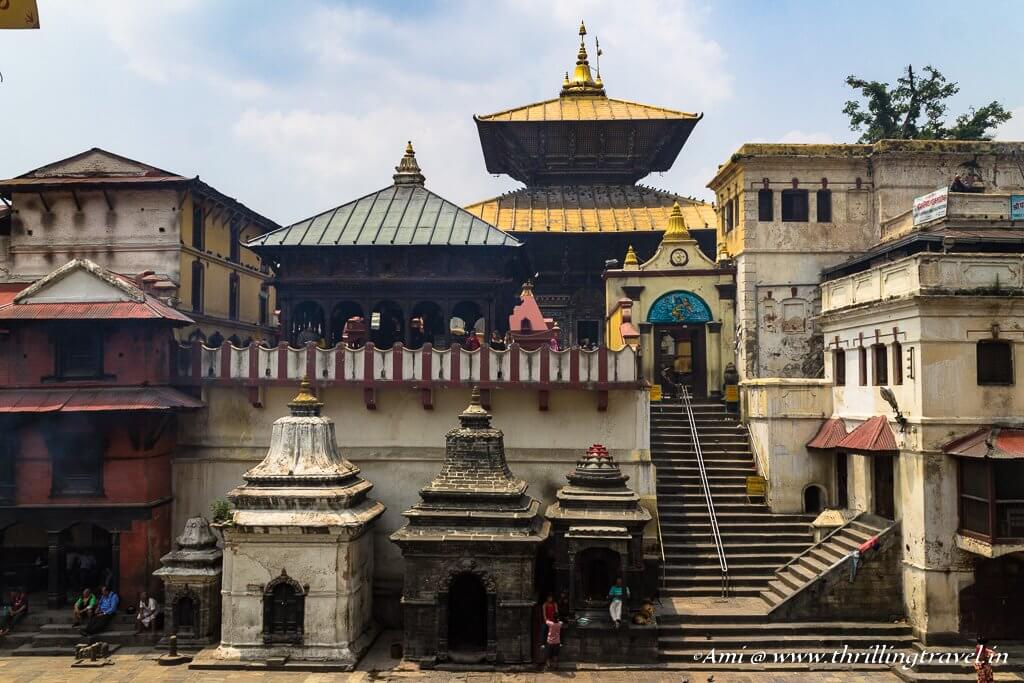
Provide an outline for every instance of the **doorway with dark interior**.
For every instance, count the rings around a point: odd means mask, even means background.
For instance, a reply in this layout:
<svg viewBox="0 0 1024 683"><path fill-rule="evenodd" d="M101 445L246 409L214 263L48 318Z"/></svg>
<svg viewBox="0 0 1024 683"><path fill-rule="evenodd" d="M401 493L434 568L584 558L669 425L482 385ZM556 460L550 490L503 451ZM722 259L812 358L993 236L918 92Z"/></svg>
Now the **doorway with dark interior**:
<svg viewBox="0 0 1024 683"><path fill-rule="evenodd" d="M449 586L448 601L448 647L450 653L483 657L486 651L487 643L487 595L485 587L479 576L469 572L458 575Z"/></svg>
<svg viewBox="0 0 1024 683"><path fill-rule="evenodd" d="M895 519L894 482L894 458L890 455L874 455L872 459L874 510L877 515L890 520Z"/></svg>
<svg viewBox="0 0 1024 683"><path fill-rule="evenodd" d="M617 578L622 576L621 558L618 552L607 548L589 548L580 553L578 561L581 591L580 600L580 606L594 606L606 603L609 590Z"/></svg>
<svg viewBox="0 0 1024 683"><path fill-rule="evenodd" d="M705 324L689 324L687 325L656 325L654 329L655 351L655 381L661 382L664 395L674 394L674 388L665 378L670 376L675 384L687 386L691 396L702 397L707 395L705 337Z"/></svg>
<svg viewBox="0 0 1024 683"><path fill-rule="evenodd" d="M836 497L837 507L841 509L847 509L849 506L848 483L848 455L844 452L839 452L836 456Z"/></svg>

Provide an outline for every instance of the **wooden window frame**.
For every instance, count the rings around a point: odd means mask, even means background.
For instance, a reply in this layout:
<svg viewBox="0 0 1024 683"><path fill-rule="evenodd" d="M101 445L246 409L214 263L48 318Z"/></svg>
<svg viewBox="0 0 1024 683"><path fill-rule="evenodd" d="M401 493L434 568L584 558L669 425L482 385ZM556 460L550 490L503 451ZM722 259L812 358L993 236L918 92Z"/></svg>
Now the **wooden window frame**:
<svg viewBox="0 0 1024 683"><path fill-rule="evenodd" d="M980 339L976 344L976 381L979 386L1011 386L1015 385L1014 364L1014 343L1008 339ZM1001 379L983 378L982 373L983 360L982 355L985 349L992 349L998 347L1007 349L1009 365L1005 370L1007 376Z"/></svg>
<svg viewBox="0 0 1024 683"><path fill-rule="evenodd" d="M774 194L773 190L766 188L758 189L758 222L770 222L774 221Z"/></svg>
<svg viewBox="0 0 1024 683"><path fill-rule="evenodd" d="M193 248L199 251L205 251L205 240L204 217L202 207L199 203L195 203L193 208L192 223L192 244Z"/></svg>
<svg viewBox="0 0 1024 683"><path fill-rule="evenodd" d="M868 382L867 359L867 348L863 346L858 346L858 356L859 386L867 386Z"/></svg>
<svg viewBox="0 0 1024 683"><path fill-rule="evenodd" d="M240 315L240 276L235 272L229 273L228 294L229 298L228 307L228 318L232 320L238 320Z"/></svg>
<svg viewBox="0 0 1024 683"><path fill-rule="evenodd" d="M887 386L889 378L888 367L888 357L887 350L884 344L877 343L872 345L871 349L872 381L873 386Z"/></svg>
<svg viewBox="0 0 1024 683"><path fill-rule="evenodd" d="M991 544L1007 542L1017 543L1024 540L1022 536L1000 536L997 514L999 506L1009 504L1024 507L1024 500L1012 499L998 499L996 493L996 485L995 460L988 458L984 460L965 457L959 459L957 470L958 534L978 539ZM968 495L963 492L963 467L969 463L973 466L981 466L986 468L987 492L987 497L983 499L975 495ZM964 514L965 500L971 500L985 503L988 507L987 523L988 533L964 528ZM1024 467L1024 463L1018 466ZM1020 462L1013 460L1009 462Z"/></svg>
<svg viewBox="0 0 1024 683"><path fill-rule="evenodd" d="M846 355L844 349L836 349L833 353L833 378L835 386L846 386Z"/></svg>
<svg viewBox="0 0 1024 683"><path fill-rule="evenodd" d="M52 331L54 348L54 376L46 380L69 381L76 381L100 379L104 377L104 355L105 349L102 326L73 324L59 326ZM92 370L88 372L81 372L76 368L69 367L73 354L70 347L77 347L81 349L85 340L92 345L91 354L92 360L89 364Z"/></svg>
<svg viewBox="0 0 1024 683"><path fill-rule="evenodd" d="M780 212L781 222L809 222L809 191L805 189L798 189L795 188L782 190L782 196ZM798 197L803 205L803 211L802 216L798 213L794 213L794 209L799 205L795 201ZM789 217L787 217L787 203L789 206Z"/></svg>
<svg viewBox="0 0 1024 683"><path fill-rule="evenodd" d="M903 384L903 361L902 344L896 340L891 344L892 362L892 375L891 379L894 386L898 386Z"/></svg>
<svg viewBox="0 0 1024 683"><path fill-rule="evenodd" d="M821 223L833 223L833 212L832 191L828 189L820 189L816 191L816 222ZM823 207L825 207L824 213L827 213L827 217L823 219Z"/></svg>
<svg viewBox="0 0 1024 683"><path fill-rule="evenodd" d="M203 313L204 305L204 293L205 267L201 260L197 259L193 261L191 268L191 301L192 311L198 313Z"/></svg>

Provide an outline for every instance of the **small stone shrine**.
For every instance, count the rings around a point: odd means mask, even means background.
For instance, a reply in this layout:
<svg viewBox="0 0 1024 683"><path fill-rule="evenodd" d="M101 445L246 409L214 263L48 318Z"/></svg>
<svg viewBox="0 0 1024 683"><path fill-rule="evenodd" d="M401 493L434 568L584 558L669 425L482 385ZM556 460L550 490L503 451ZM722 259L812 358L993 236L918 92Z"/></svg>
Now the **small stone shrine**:
<svg viewBox="0 0 1024 683"><path fill-rule="evenodd" d="M243 475L245 483L227 494L234 507L231 520L224 524L224 596L221 644L215 656L222 661L248 660L261 662L330 661L332 665L354 666L375 635L372 607L373 541L370 526L385 510L382 504L367 498L373 484L359 476L359 469L339 455L333 421L321 415L322 403L312 393L305 379L300 392L289 405L292 415L278 419L273 426L269 451L263 461Z"/></svg>
<svg viewBox="0 0 1024 683"><path fill-rule="evenodd" d="M153 573L163 581L165 598L164 633L161 645L166 645L171 635L177 635L179 647L198 648L215 643L220 625L221 602L222 553L206 519L200 516L188 519L183 532L176 540L177 549L161 558L162 567Z"/></svg>
<svg viewBox="0 0 1024 683"><path fill-rule="evenodd" d="M503 664L520 664L532 661L534 590L534 564L538 546L549 536L549 524L539 512L539 502L527 495L527 483L513 476L506 462L502 431L491 427L491 416L481 407L479 390L474 387L471 403L459 417L461 425L447 432L445 461L439 474L420 491L422 500L404 513L409 522L390 537L402 550L406 565L403 598L405 657L425 664L485 662Z"/></svg>
<svg viewBox="0 0 1024 683"><path fill-rule="evenodd" d="M551 522L558 584L561 591L568 591L571 616L584 622L565 643L565 656L570 659L593 661L655 661L657 656L657 627L653 624L641 625L633 623L636 609L647 595L648 583L644 578L643 530L653 517L641 504L639 496L627 486L628 478L603 445L595 444L590 447L567 478L569 483L556 493L557 502L548 507L546 515ZM612 625L608 609L608 592L618 577L622 577L632 596L624 604L622 625L618 631Z"/></svg>

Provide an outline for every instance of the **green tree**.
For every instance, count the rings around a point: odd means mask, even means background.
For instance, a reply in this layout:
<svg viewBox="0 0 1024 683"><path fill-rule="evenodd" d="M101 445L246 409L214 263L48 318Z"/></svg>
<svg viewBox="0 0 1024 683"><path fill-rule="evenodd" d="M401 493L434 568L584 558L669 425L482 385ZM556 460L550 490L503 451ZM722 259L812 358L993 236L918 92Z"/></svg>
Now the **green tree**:
<svg viewBox="0 0 1024 683"><path fill-rule="evenodd" d="M847 101L842 111L849 116L851 130L862 133L859 142L870 143L883 139L934 139L989 140L992 136L990 131L1011 118L1011 114L997 101L977 108L971 107L968 112L957 117L952 125L945 124L947 100L959 91L958 84L948 81L939 70L930 65L923 68L923 77L910 64L893 88L886 82L870 81L851 75L846 78L846 84L858 91L866 102L866 107L854 100Z"/></svg>

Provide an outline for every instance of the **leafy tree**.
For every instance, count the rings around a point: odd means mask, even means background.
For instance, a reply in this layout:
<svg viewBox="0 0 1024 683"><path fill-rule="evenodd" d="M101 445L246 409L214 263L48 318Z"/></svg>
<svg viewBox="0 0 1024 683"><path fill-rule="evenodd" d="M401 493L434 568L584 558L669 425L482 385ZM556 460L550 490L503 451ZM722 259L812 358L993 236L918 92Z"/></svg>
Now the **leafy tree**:
<svg viewBox="0 0 1024 683"><path fill-rule="evenodd" d="M849 116L851 129L862 134L858 142L870 143L883 139L938 139L983 140L991 139L991 130L1010 119L1011 115L997 100L978 108L971 107L968 112L957 117L951 127L945 124L946 100L959 92L958 84L948 81L939 70L929 65L923 69L923 77L910 64L893 88L886 82L868 81L851 75L846 78L846 84L858 91L866 101L866 109L856 100L847 101L842 111Z"/></svg>

